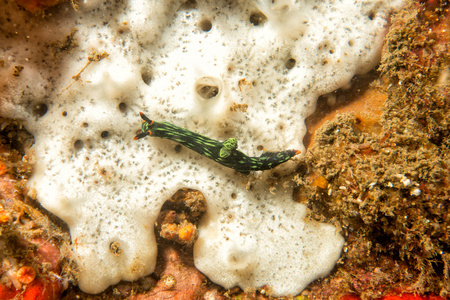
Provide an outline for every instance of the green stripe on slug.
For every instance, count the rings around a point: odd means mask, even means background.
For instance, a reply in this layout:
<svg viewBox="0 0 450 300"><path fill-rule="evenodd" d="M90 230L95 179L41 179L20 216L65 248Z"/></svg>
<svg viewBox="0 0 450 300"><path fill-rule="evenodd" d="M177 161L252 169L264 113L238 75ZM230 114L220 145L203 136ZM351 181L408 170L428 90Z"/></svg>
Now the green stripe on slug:
<svg viewBox="0 0 450 300"><path fill-rule="evenodd" d="M271 169L287 161L294 156L301 152L297 150L288 150L276 152L265 152L258 157L250 157L237 149L238 145L236 138L230 138L222 142L210 138L172 124L168 122L157 122L149 119L140 111L140 116L144 121L141 127L141 132L134 137L134 140L140 139L146 136L158 137L172 140L183 145L188 148L206 157L215 161L220 164L244 174L248 174L252 171L266 170Z"/></svg>

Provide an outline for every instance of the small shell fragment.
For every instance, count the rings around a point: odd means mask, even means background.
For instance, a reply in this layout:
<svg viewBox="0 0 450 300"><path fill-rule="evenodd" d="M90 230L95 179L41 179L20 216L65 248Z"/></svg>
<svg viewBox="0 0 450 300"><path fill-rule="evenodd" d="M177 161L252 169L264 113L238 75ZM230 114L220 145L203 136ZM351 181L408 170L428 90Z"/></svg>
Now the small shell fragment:
<svg viewBox="0 0 450 300"><path fill-rule="evenodd" d="M414 188L410 191L410 195L414 196L418 196L421 195L421 191L420 188L416 188L418 187Z"/></svg>

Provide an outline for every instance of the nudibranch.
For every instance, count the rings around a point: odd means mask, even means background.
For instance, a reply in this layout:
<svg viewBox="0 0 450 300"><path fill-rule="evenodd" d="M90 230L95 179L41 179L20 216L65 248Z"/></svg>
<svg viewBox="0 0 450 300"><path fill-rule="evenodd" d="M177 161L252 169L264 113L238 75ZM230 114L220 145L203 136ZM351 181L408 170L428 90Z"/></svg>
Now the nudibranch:
<svg viewBox="0 0 450 300"><path fill-rule="evenodd" d="M268 151L263 153L258 157L251 157L236 149L238 145L236 138L230 138L221 142L167 122L158 122L151 120L140 111L140 116L144 121L141 127L142 132L135 136L134 140L140 139L146 136L152 136L171 140L181 144L190 149L226 167L231 168L243 174L248 174L252 171L269 170L287 161L301 152L298 150L287 150L275 152Z"/></svg>

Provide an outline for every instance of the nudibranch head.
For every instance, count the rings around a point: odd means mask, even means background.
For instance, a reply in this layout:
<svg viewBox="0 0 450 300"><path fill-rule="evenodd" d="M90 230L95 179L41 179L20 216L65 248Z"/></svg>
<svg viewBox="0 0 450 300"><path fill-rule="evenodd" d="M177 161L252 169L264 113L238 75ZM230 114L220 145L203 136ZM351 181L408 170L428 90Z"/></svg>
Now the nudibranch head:
<svg viewBox="0 0 450 300"><path fill-rule="evenodd" d="M140 139L148 135L152 135L151 134L150 128L153 123L153 121L151 120L141 112L139 112L139 113L141 117L144 121L141 126L141 130L142 132L136 135L133 139L134 140Z"/></svg>

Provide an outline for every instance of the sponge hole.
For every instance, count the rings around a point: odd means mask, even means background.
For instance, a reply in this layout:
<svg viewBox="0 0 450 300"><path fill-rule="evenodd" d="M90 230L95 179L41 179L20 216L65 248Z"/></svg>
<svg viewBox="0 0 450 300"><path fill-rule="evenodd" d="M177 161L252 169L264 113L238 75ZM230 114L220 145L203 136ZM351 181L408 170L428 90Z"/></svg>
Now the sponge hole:
<svg viewBox="0 0 450 300"><path fill-rule="evenodd" d="M110 133L107 131L102 131L101 133L101 137L105 139L109 137Z"/></svg>
<svg viewBox="0 0 450 300"><path fill-rule="evenodd" d="M252 25L256 26L264 24L267 20L267 17L260 11L256 11L258 12L253 12L250 16L249 20Z"/></svg>
<svg viewBox="0 0 450 300"><path fill-rule="evenodd" d="M180 7L180 9L187 10L191 10L196 8L197 6L197 2L194 0L188 0L184 2Z"/></svg>
<svg viewBox="0 0 450 300"><path fill-rule="evenodd" d="M293 58L289 58L285 63L285 67L290 70L290 69L294 68L295 64L296 64L296 60Z"/></svg>
<svg viewBox="0 0 450 300"><path fill-rule="evenodd" d="M201 98L205 100L210 100L214 98L220 94L221 90L221 81L218 79L211 77L203 77L199 79L198 79L196 83L194 88L196 93Z"/></svg>
<svg viewBox="0 0 450 300"><path fill-rule="evenodd" d="M151 69L144 67L142 68L141 69L141 77L144 82L146 85L150 85L150 84L152 80L153 73L152 73Z"/></svg>
<svg viewBox="0 0 450 300"><path fill-rule="evenodd" d="M216 96L219 92L219 87L215 86L205 85L201 85L197 87L197 93L202 97L206 99L210 99Z"/></svg>
<svg viewBox="0 0 450 300"><path fill-rule="evenodd" d="M174 149L176 153L180 153L182 150L182 146L179 144L175 146Z"/></svg>
<svg viewBox="0 0 450 300"><path fill-rule="evenodd" d="M78 151L79 150L81 150L84 146L84 142L81 140L76 140L73 145L74 149Z"/></svg>
<svg viewBox="0 0 450 300"><path fill-rule="evenodd" d="M209 32L212 28L212 24L210 20L208 19L204 19L200 21L199 24L200 29L205 32Z"/></svg>
<svg viewBox="0 0 450 300"><path fill-rule="evenodd" d="M122 102L118 105L119 110L123 113L127 112L128 108L128 105L126 103Z"/></svg>
<svg viewBox="0 0 450 300"><path fill-rule="evenodd" d="M33 115L40 118L46 114L48 110L48 106L44 103L39 103L34 106L32 110Z"/></svg>
<svg viewBox="0 0 450 300"><path fill-rule="evenodd" d="M113 242L109 245L110 251L111 254L115 256L119 256L123 253L123 249L121 249L121 244L119 242L115 241L116 242Z"/></svg>

